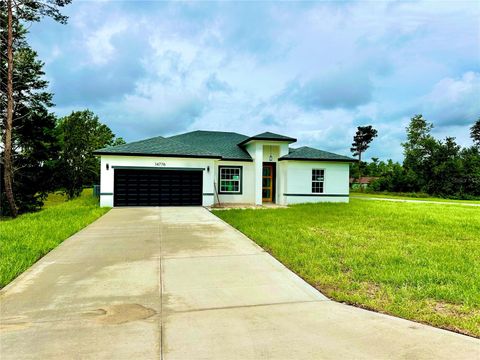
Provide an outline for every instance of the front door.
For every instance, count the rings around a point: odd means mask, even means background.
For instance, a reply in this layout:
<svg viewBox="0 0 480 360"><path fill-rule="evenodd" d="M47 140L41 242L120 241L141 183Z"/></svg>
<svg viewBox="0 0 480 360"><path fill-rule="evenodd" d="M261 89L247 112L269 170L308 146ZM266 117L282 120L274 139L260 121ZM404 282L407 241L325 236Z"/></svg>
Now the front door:
<svg viewBox="0 0 480 360"><path fill-rule="evenodd" d="M274 196L275 173L275 168L274 164L268 163L263 164L262 181L262 202L273 202Z"/></svg>

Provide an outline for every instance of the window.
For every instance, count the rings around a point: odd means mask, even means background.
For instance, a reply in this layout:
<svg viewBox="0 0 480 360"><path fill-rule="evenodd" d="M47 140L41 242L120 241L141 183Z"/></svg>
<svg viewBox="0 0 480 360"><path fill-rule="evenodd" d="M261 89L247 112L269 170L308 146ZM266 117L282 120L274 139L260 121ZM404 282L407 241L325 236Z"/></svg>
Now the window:
<svg viewBox="0 0 480 360"><path fill-rule="evenodd" d="M219 166L219 194L242 194L242 167L238 167L230 166L232 167L223 166Z"/></svg>
<svg viewBox="0 0 480 360"><path fill-rule="evenodd" d="M312 169L312 193L323 193L324 191L324 169Z"/></svg>

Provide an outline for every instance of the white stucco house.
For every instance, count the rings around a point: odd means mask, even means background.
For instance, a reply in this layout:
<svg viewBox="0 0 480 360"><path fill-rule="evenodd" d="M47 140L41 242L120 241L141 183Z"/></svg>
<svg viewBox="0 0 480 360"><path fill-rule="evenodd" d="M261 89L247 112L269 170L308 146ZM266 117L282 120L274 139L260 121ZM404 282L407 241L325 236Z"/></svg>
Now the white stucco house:
<svg viewBox="0 0 480 360"><path fill-rule="evenodd" d="M95 152L101 159L100 206L192 206L196 205L211 206L217 204L255 204L259 205L267 203L288 204L311 202L349 202L349 164L356 161L352 158L308 147L292 148L288 146L297 140L290 137L267 132L251 137L231 132L203 131L195 131L168 137L156 137L127 144L100 149Z"/></svg>

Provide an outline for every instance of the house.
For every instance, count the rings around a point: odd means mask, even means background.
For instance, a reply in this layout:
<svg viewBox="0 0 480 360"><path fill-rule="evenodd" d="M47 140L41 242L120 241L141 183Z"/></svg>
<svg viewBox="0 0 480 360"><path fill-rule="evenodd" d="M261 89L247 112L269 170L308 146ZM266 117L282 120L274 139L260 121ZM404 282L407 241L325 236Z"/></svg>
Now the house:
<svg viewBox="0 0 480 360"><path fill-rule="evenodd" d="M365 177L355 178L351 177L349 181L352 189L362 188L366 189L372 182L380 178L378 177L373 177L363 176Z"/></svg>
<svg viewBox="0 0 480 360"><path fill-rule="evenodd" d="M348 157L308 147L290 148L289 145L297 141L293 138L268 132L249 137L233 132L203 131L195 131L168 137L157 137L94 151L101 159L100 206L191 206L196 205L211 206L215 204L255 204L259 205L267 203L288 204L311 202L349 202L349 164L355 160Z"/></svg>

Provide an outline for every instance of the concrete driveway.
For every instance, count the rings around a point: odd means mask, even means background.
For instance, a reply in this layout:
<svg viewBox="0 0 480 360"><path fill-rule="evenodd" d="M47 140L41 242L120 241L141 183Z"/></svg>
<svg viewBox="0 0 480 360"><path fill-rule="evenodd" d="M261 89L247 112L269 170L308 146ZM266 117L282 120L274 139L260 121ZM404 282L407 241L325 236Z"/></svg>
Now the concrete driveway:
<svg viewBox="0 0 480 360"><path fill-rule="evenodd" d="M247 238L202 208L124 208L113 210L51 252L15 281L0 292L1 310L0 359L9 359L331 359L480 359L480 341L475 339L396 318L367 311L330 301L291 272Z"/></svg>

